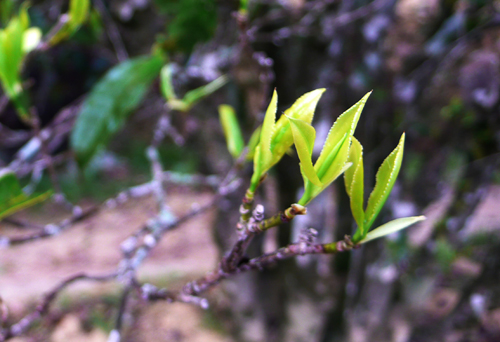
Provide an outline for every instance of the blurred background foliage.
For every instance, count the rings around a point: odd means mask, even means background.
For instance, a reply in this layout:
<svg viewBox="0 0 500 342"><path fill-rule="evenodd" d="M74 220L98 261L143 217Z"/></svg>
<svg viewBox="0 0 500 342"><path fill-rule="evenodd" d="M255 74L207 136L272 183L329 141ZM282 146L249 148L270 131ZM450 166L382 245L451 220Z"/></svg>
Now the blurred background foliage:
<svg viewBox="0 0 500 342"><path fill-rule="evenodd" d="M302 94L315 88L327 87L313 122L321 142L334 119L372 88L373 92L355 134L364 147L365 179L374 182L376 168L396 144L402 131L406 131L405 155L400 177L379 221L424 213L428 220L386 241L380 241L335 258L308 258L285 262L279 267L235 280L236 284L246 283L246 291L227 292L235 298L230 306L215 306L216 319L239 341L500 341L500 216L497 209L500 202L500 1L491 0L257 0L242 4L232 0L96 0L91 3L87 20L75 33L46 50L34 51L25 56L21 77L31 105L40 118L41 126L57 132L48 141L51 155L68 155L57 167L65 194L74 202L84 197L102 200L148 176L149 165L143 151L150 141L154 124L163 113L165 102L159 88L159 66L141 84L142 90L113 129L104 146L81 172L74 160L68 136L107 72L146 55L172 64L172 84L180 99L186 92L228 74L229 83L186 113L174 111L171 121L182 138L182 144L168 137L159 149L164 169L189 173L224 174L232 163L218 119L217 106L224 103L234 106L247 142L255 127L260 123L273 88L277 88L281 112ZM321 239L341 238L354 228L342 182L310 204L308 217L256 243L256 253L268 243L284 245L304 226L319 228ZM0 166L9 166L34 135L28 123L18 117L16 108L2 89L0 96ZM297 199L302 182L295 156L289 156L272 171L259 199L269 210L284 208ZM32 1L28 10L31 26L40 27L44 38L68 9L68 1ZM232 203L222 203L214 230L222 252L231 244L228 229L236 223L240 193ZM5 28L22 5L21 1L1 0L0 5L1 28ZM15 171L22 184L29 183L31 168L19 167ZM36 189L41 193L51 187L46 174ZM119 91L124 97L137 90L133 80L129 88ZM116 83L105 86L113 99ZM91 110L100 117L112 114ZM95 312L89 320L102 320ZM252 167L245 168L247 178Z"/></svg>

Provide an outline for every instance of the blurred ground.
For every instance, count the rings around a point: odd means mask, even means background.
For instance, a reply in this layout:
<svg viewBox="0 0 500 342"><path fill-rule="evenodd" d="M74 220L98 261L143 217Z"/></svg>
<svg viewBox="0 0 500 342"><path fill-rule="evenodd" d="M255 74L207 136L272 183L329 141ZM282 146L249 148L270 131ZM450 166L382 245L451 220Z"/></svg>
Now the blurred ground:
<svg viewBox="0 0 500 342"><path fill-rule="evenodd" d="M76 225L58 236L3 250L0 259L0 292L12 315L18 317L30 306L40 301L42 295L70 276L80 272L91 274L103 274L113 271L121 258L120 243L145 223L155 212L155 203L151 198L132 200L112 210L106 208L90 219ZM197 217L173 231L168 232L162 241L152 252L138 272L141 281L149 281L157 285L175 288L209 271L216 265L218 253L210 232L214 212L208 212ZM157 303L153 305L139 305L138 317L130 341L156 341L160 338L174 341L226 341L220 334L202 326L204 314L200 308L184 304ZM113 311L106 313L101 319L107 322L104 330L93 327L83 328L84 322L93 311L89 306L96 304L101 296L118 296L118 285L112 283L98 284L91 282L79 282L65 290L54 310L58 316L51 341L107 341L106 328L112 327ZM197 204L206 204L211 198L211 193L190 193L185 191L170 191L168 202L175 214L181 215ZM65 214L51 205L45 205L42 210L36 208L30 212L17 215L18 218L41 223L56 222L64 218ZM19 235L21 230L2 225L2 229L6 234ZM14 341L34 341L32 336ZM64 307L72 313L64 315Z"/></svg>

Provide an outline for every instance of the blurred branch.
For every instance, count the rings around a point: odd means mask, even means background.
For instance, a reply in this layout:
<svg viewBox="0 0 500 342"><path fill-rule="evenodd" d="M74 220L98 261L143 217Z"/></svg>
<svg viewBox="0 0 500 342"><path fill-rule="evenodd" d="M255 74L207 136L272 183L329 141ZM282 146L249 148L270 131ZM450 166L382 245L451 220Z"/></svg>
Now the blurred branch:
<svg viewBox="0 0 500 342"><path fill-rule="evenodd" d="M94 4L100 13L103 19L106 32L109 39L112 44L119 62L123 62L129 58L129 56L118 28L107 10L106 6L102 0L94 0Z"/></svg>
<svg viewBox="0 0 500 342"><path fill-rule="evenodd" d="M110 280L116 277L115 273L99 276L91 276L83 273L75 275L63 281L45 296L41 303L36 307L35 311L27 315L18 322L5 329L0 330L0 341L5 341L8 339L19 336L23 333L39 319L43 316L47 314L52 303L65 288L75 282L83 280L102 282Z"/></svg>

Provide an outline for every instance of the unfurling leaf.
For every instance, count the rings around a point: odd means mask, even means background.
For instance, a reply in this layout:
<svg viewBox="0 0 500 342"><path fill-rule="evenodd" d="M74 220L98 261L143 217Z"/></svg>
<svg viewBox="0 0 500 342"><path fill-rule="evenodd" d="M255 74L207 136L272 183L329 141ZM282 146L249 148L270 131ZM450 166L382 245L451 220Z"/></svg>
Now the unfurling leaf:
<svg viewBox="0 0 500 342"><path fill-rule="evenodd" d="M277 93L275 89L271 101L266 111L266 114L260 132L260 138L259 143L255 150L254 161L254 170L251 181L250 189L253 193L258 185L263 174L269 169L272 156L270 148L271 142L275 127L275 120L277 108Z"/></svg>
<svg viewBox="0 0 500 342"><path fill-rule="evenodd" d="M320 155L315 165L318 174L323 183L330 183L340 175L339 171L342 169L348 157L348 152L352 137L360 117L362 111L371 92L369 92L359 101L349 109L338 117L331 129L329 133ZM339 156L333 153L341 140L342 140L345 134L347 138L338 152Z"/></svg>
<svg viewBox="0 0 500 342"><path fill-rule="evenodd" d="M304 176L304 182L307 179L317 186L323 186L315 171L311 160L315 139L316 133L313 127L309 124L303 121L288 117L290 124L294 142L299 158L302 172Z"/></svg>
<svg viewBox="0 0 500 342"><path fill-rule="evenodd" d="M371 93L370 92L348 110L339 116L331 128L321 153L314 166L317 175L322 183L321 188L312 183L306 182L304 194L298 203L304 206L333 182L337 178L350 167L353 163L347 163L352 138L358 121L365 104Z"/></svg>
<svg viewBox="0 0 500 342"><path fill-rule="evenodd" d="M45 192L45 193L28 196L22 190L18 180L13 172L3 170L5 171L0 171L0 220L5 217L41 202L49 198L52 193L51 191Z"/></svg>
<svg viewBox="0 0 500 342"><path fill-rule="evenodd" d="M376 184L369 198L365 214L365 223L364 228L367 232L372 225L386 201L394 185L400 169L403 157L405 134L403 133L398 145L384 161L376 174Z"/></svg>
<svg viewBox="0 0 500 342"><path fill-rule="evenodd" d="M403 229L413 224L426 219L426 216L416 216L412 217L408 217L404 218L396 219L378 227L369 232L364 239L363 239L358 243L365 243L372 240L385 236Z"/></svg>
<svg viewBox="0 0 500 342"><path fill-rule="evenodd" d="M235 112L231 106L227 105L219 105L219 114L221 125L222 125L227 144L228 149L233 158L237 158L241 153L244 147L244 141L242 135Z"/></svg>
<svg viewBox="0 0 500 342"><path fill-rule="evenodd" d="M82 105L71 135L71 144L81 166L85 166L99 149L108 142L112 135L121 128L131 112L139 105L154 78L157 77L163 62L162 58L156 57L140 57L126 61L117 65L110 70L106 74L94 87Z"/></svg>
<svg viewBox="0 0 500 342"><path fill-rule="evenodd" d="M322 88L306 93L298 99L295 102L291 107L286 110L276 123L274 134L271 141L271 149L273 157L273 165L277 163L289 149L293 143L293 138L290 126L287 117L300 120L305 122L311 124L317 104L326 89Z"/></svg>
<svg viewBox="0 0 500 342"><path fill-rule="evenodd" d="M275 124L275 115L277 104L277 94L275 104L273 99L267 112L262 126L259 145L255 148L254 165L254 172L251 183L250 190L254 191L263 175L273 166L277 163L290 148L293 143L293 137L288 117L289 118L300 120L310 124L312 120L316 106L321 96L325 89L318 89L305 94L301 97L289 108L284 113ZM267 114L271 110L273 117Z"/></svg>
<svg viewBox="0 0 500 342"><path fill-rule="evenodd" d="M353 164L344 174L346 191L350 199L350 203L351 211L358 227L352 241L356 242L362 239L366 234L364 227L364 178L363 155L363 150L362 146L357 139L353 137L350 151L348 161Z"/></svg>

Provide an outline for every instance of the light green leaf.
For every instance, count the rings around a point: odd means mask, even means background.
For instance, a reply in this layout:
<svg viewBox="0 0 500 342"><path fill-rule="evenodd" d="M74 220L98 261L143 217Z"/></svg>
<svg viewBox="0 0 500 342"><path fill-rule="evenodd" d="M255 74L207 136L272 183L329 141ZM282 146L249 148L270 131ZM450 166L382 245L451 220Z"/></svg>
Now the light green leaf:
<svg viewBox="0 0 500 342"><path fill-rule="evenodd" d="M403 133L398 145L384 161L376 174L376 184L369 198L365 214L365 229L369 230L386 201L394 185L400 169L403 157L405 134Z"/></svg>
<svg viewBox="0 0 500 342"><path fill-rule="evenodd" d="M203 86L187 92L182 100L186 105L188 110L193 107L196 103L214 92L223 86L228 82L228 77L224 75L215 80Z"/></svg>
<svg viewBox="0 0 500 342"><path fill-rule="evenodd" d="M322 88L306 93L298 99L295 102L291 107L286 110L276 123L274 134L271 141L271 149L273 157L273 165L279 161L291 146L293 143L293 138L289 123L286 117L292 117L290 118L301 120L309 124L311 124L317 104L326 89Z"/></svg>
<svg viewBox="0 0 500 342"><path fill-rule="evenodd" d="M71 135L71 144L81 166L85 166L99 149L108 142L112 135L120 129L130 114L140 103L154 78L157 77L163 62L162 58L145 56L128 60L113 67L94 87L82 105Z"/></svg>
<svg viewBox="0 0 500 342"><path fill-rule="evenodd" d="M329 178L330 182L325 182L326 177L320 178L319 176L321 182L321 186L318 186L308 181L305 182L305 188L304 193L298 203L304 206L306 205L327 187L333 182L334 178ZM347 146L347 134L344 134L343 138L338 143L332 150L331 153L334 157L331 159L334 159L340 152L344 155L348 154ZM344 162L342 166L338 171L338 175L340 175L352 165L351 163L348 164ZM347 157L337 158L337 160L343 159L347 160ZM335 166L337 164L331 164Z"/></svg>
<svg viewBox="0 0 500 342"><path fill-rule="evenodd" d="M161 73L161 90L163 95L167 101L174 100L172 99L177 99L177 97L174 90L172 82L172 76L173 70L172 64L167 64L162 68Z"/></svg>
<svg viewBox="0 0 500 342"><path fill-rule="evenodd" d="M302 172L305 176L304 181L307 179L317 186L323 186L315 171L311 159L316 135L315 130L311 125L303 121L289 117L288 118L290 123L293 139L299 158Z"/></svg>
<svg viewBox="0 0 500 342"><path fill-rule="evenodd" d="M358 243L365 243L372 240L385 236L403 229L413 224L426 219L426 216L416 216L412 217L409 217L397 219L389 222L376 228L368 233L365 238Z"/></svg>
<svg viewBox="0 0 500 342"><path fill-rule="evenodd" d="M219 105L219 116L221 124L222 125L226 140L228 149L233 158L237 158L241 153L244 147L244 142L238 121L234 110L231 106L227 105Z"/></svg>
<svg viewBox="0 0 500 342"><path fill-rule="evenodd" d="M350 199L350 205L353 216L358 226L358 228L353 238L354 242L361 240L366 234L364 227L364 178L363 155L363 148L357 139L353 137L351 148L350 147L348 162L354 164L344 174L346 191Z"/></svg>
<svg viewBox="0 0 500 342"><path fill-rule="evenodd" d="M41 202L47 199L51 196L52 192L50 191L43 193L29 196L24 193L21 188L18 180L13 172L3 170L5 171L0 171L0 220L5 217Z"/></svg>
<svg viewBox="0 0 500 342"><path fill-rule="evenodd" d="M269 167L268 165L271 161L272 156L271 149L271 141L273 134L275 131L275 121L277 109L277 93L275 89L270 103L267 109L262 127L259 146L260 146L260 159L258 162L262 173L266 172Z"/></svg>
<svg viewBox="0 0 500 342"><path fill-rule="evenodd" d="M315 168L319 177L323 183L330 182L338 176L347 159L350 143L362 111L368 98L372 94L369 92L359 101L349 109L339 116L331 128L319 157L315 165ZM343 138L345 134L347 134L346 145L342 146L338 154L331 153Z"/></svg>

